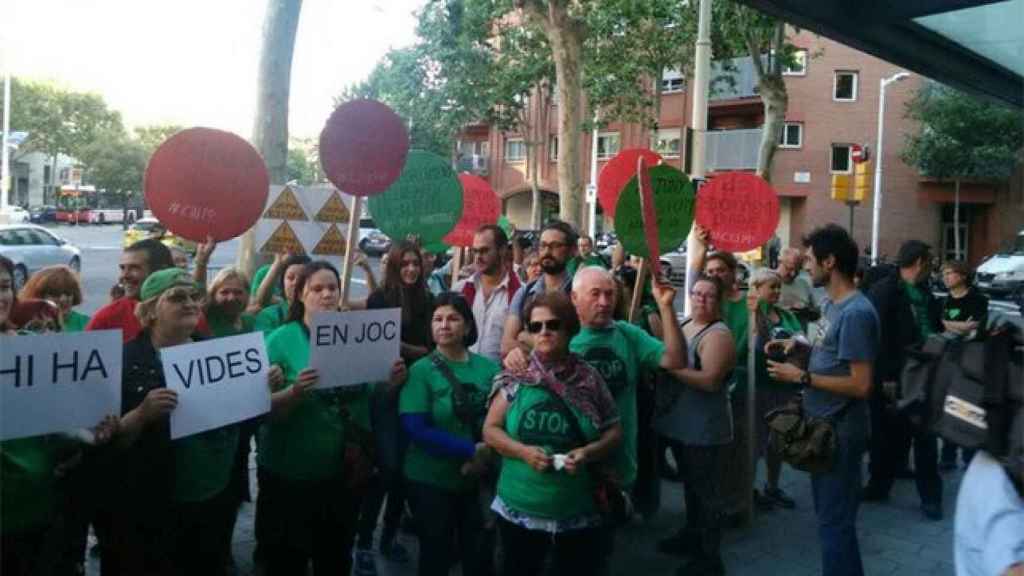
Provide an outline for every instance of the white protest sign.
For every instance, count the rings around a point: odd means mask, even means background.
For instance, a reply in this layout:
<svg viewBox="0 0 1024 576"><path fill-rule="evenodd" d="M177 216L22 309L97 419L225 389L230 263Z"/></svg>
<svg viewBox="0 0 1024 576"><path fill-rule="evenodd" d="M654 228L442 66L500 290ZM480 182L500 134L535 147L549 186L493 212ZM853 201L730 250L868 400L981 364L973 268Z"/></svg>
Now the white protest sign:
<svg viewBox="0 0 1024 576"><path fill-rule="evenodd" d="M271 401L268 380L269 363L262 334L258 332L231 337L219 338L161 349L161 358L167 388L178 392L178 404L170 417L171 439L181 438L258 416L270 411Z"/></svg>
<svg viewBox="0 0 1024 576"><path fill-rule="evenodd" d="M121 416L122 337L120 329L71 334L0 335L0 441L93 427L108 415Z"/></svg>
<svg viewBox="0 0 1024 576"><path fill-rule="evenodd" d="M399 359L401 335L401 308L345 312L321 312L315 314L310 335L310 366L319 372L318 389L355 385L363 383L388 380L392 365Z"/></svg>
<svg viewBox="0 0 1024 576"><path fill-rule="evenodd" d="M353 197L342 193L329 184L306 187L296 185L275 185L270 187L268 198L261 217L253 228L257 251L270 254L283 253L304 253L316 259L326 259L340 269L345 253L348 226L354 218L358 223L358 215L352 215Z"/></svg>

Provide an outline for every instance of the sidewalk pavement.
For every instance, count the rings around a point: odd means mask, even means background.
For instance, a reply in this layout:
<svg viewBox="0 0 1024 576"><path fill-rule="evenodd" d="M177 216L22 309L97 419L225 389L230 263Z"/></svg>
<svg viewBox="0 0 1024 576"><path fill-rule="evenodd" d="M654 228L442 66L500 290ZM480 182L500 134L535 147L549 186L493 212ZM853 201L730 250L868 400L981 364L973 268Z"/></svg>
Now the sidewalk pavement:
<svg viewBox="0 0 1024 576"><path fill-rule="evenodd" d="M952 544L955 501L963 471L944 473L944 520L925 521L920 508L913 480L899 480L894 486L890 500L885 504L867 503L861 505L858 522L861 551L866 575L872 576L954 576ZM759 515L748 529L731 529L724 535L723 556L729 576L815 576L820 574L820 549L812 503L809 476L784 466L781 487L798 502L795 510L777 510ZM672 575L683 560L658 554L655 549L657 541L673 534L682 522L682 485L663 481L661 511L649 521L636 523L623 530L617 538L611 571L612 575ZM252 554L255 545L253 504L246 503L242 508L236 528L233 547L238 576L255 575ZM378 576L415 576L416 541L412 536L399 536L414 560L408 565L396 565L378 556ZM87 574L99 576L98 561L90 558ZM250 469L250 481L255 483L255 471Z"/></svg>

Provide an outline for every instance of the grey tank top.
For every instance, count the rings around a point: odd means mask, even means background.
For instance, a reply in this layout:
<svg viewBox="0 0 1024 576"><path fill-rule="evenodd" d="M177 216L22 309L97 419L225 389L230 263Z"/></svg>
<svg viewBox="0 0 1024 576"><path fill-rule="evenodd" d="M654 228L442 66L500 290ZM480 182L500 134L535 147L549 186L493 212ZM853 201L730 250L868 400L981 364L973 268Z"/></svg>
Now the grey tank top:
<svg viewBox="0 0 1024 576"><path fill-rule="evenodd" d="M687 445L704 446L725 445L733 440L733 422L727 387L724 382L715 393L700 390L677 381L664 384L671 386L679 386L681 390L677 399L669 412L659 418L656 425L659 432L663 435ZM701 362L697 351L702 340L710 334L717 332L729 332L728 328L722 321L716 321L687 341L689 366L698 370ZM692 320L688 319L683 322L684 326Z"/></svg>

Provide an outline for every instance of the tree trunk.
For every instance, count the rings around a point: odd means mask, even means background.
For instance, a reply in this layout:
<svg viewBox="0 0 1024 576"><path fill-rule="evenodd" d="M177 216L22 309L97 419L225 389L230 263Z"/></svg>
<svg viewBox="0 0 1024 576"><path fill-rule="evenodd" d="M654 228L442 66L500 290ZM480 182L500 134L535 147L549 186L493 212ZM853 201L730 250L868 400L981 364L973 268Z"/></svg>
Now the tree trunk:
<svg viewBox="0 0 1024 576"><path fill-rule="evenodd" d="M288 117L291 67L295 41L302 0L268 0L265 14L263 44L259 67L259 76L257 88L257 106L252 139L253 144L263 157L269 171L271 184L285 184L287 180ZM237 265L247 273L251 275L255 267L256 257L253 234L251 230L242 236Z"/></svg>
<svg viewBox="0 0 1024 576"><path fill-rule="evenodd" d="M558 110L559 146L558 173L560 218L579 229L583 222L583 184L581 170L580 146L582 121L582 63L583 33L582 24L570 16L567 0L549 0L544 7L529 1L519 3L528 15L537 20L543 28L551 46L555 68L559 101Z"/></svg>
<svg viewBox="0 0 1024 576"><path fill-rule="evenodd" d="M955 179L954 212L953 224L954 246L956 259L961 260L966 260L966 254L962 259L960 254L961 246L959 231L960 194L960 179Z"/></svg>
<svg viewBox="0 0 1024 576"><path fill-rule="evenodd" d="M764 107L764 120L758 154L756 174L770 182L772 161L780 138L788 105L788 96L783 78L779 75L773 74L760 78L758 84Z"/></svg>

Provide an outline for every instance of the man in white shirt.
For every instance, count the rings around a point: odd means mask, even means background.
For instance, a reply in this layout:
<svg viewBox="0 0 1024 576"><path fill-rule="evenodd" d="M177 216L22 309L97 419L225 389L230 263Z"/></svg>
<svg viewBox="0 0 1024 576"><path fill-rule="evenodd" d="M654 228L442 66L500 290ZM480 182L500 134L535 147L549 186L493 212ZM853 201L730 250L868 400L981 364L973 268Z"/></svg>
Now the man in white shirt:
<svg viewBox="0 0 1024 576"><path fill-rule="evenodd" d="M473 242L473 261L476 271L472 276L456 284L454 291L462 293L466 298L472 309L478 333L478 341L470 347L470 351L501 363L501 345L504 326L512 298L520 286L520 279L505 264L504 260L507 256L509 242L506 233L497 225L484 225L479 228L475 234Z"/></svg>

